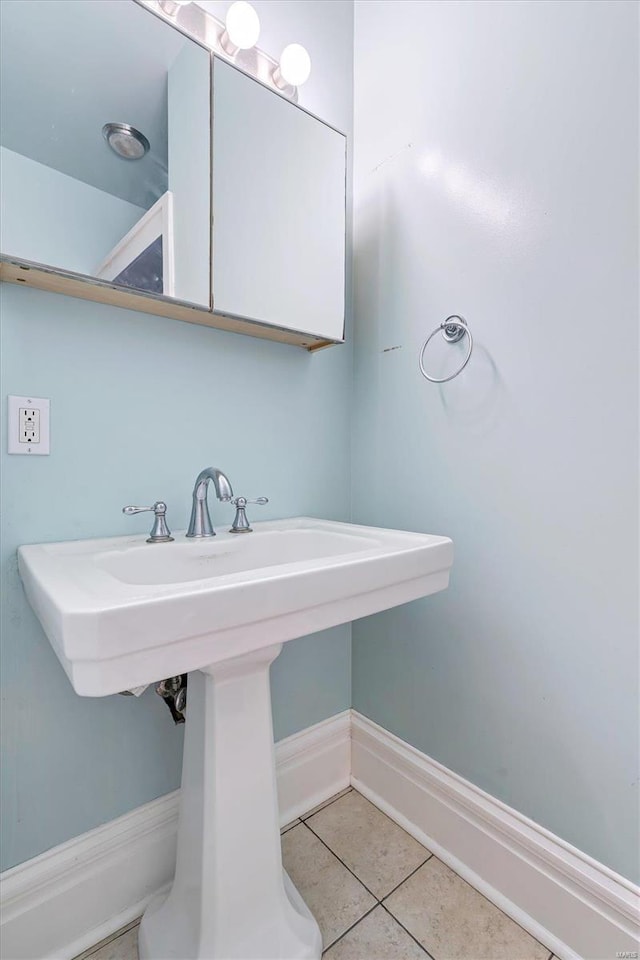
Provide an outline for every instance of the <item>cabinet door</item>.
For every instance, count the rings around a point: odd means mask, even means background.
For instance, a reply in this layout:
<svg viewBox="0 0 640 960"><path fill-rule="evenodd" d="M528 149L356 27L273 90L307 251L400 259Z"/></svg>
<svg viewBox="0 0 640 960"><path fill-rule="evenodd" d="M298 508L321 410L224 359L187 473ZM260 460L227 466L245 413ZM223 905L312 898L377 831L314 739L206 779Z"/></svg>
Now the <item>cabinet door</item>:
<svg viewBox="0 0 640 960"><path fill-rule="evenodd" d="M212 268L213 311L337 340L344 338L345 280L345 136L220 59L213 58L213 221Z"/></svg>

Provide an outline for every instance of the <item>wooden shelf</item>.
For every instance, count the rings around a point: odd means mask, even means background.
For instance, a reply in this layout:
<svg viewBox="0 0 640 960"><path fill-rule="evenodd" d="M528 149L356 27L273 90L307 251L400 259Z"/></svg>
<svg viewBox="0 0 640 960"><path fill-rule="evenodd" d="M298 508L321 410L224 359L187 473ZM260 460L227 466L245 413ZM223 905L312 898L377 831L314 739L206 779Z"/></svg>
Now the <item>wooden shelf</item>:
<svg viewBox="0 0 640 960"><path fill-rule="evenodd" d="M23 260L1 256L0 261L0 281L24 285L64 295L206 326L251 337L265 339L297 346L313 352L339 342L248 320L216 313L206 308L181 301L127 289L102 280L57 270Z"/></svg>

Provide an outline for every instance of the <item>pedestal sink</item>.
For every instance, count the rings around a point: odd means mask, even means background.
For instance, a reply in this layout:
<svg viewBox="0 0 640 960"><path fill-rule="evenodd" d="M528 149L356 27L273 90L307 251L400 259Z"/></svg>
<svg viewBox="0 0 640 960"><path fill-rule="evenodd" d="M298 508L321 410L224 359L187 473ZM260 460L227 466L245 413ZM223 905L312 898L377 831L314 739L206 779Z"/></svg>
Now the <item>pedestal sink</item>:
<svg viewBox="0 0 640 960"><path fill-rule="evenodd" d="M255 533L239 537L224 533L207 541L177 538L173 543L149 545L142 536L22 546L17 555L27 596L77 694L100 697L181 673L190 672L176 871L171 893L149 905L140 926L140 960L300 960L321 957L322 944L318 925L282 868L269 686L269 666L287 641L442 590L447 587L454 549L448 538L303 518L255 524Z"/></svg>

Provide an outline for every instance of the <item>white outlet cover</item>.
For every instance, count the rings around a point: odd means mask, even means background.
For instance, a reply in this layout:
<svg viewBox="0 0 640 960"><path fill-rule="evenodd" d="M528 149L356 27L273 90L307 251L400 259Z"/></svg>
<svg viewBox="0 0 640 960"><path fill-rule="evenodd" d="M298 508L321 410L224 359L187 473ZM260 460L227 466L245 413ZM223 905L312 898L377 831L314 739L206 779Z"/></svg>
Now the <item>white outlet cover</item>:
<svg viewBox="0 0 640 960"><path fill-rule="evenodd" d="M9 395L8 400L8 413L7 450L8 454L31 455L50 455L50 400L44 398L17 396ZM39 411L39 430L40 438L39 442L20 442L20 408L31 409Z"/></svg>

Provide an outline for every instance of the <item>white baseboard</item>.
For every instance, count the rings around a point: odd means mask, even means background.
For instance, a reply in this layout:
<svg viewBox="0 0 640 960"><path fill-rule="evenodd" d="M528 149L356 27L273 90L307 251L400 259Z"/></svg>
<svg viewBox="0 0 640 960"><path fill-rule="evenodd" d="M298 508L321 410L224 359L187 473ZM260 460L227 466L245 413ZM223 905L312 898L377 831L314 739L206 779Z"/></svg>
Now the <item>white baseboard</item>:
<svg viewBox="0 0 640 960"><path fill-rule="evenodd" d="M633 884L364 717L352 711L352 785L471 884L563 960L613 960L616 956L638 956L640 929L640 890Z"/></svg>
<svg viewBox="0 0 640 960"><path fill-rule="evenodd" d="M5 872L0 876L0 936L2 960L70 960L140 915L151 898L171 882L175 863L179 791L174 791ZM282 826L350 784L350 713L349 709L276 744L276 764Z"/></svg>
<svg viewBox="0 0 640 960"><path fill-rule="evenodd" d="M351 766L351 711L347 710L289 737L276 744L276 764L281 827L348 786L350 782Z"/></svg>

